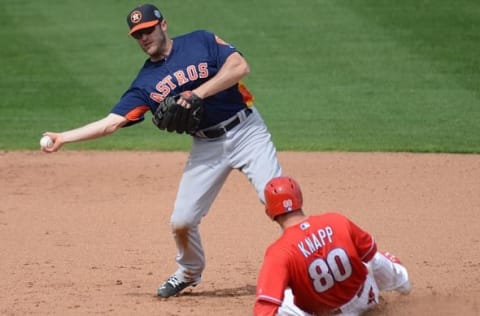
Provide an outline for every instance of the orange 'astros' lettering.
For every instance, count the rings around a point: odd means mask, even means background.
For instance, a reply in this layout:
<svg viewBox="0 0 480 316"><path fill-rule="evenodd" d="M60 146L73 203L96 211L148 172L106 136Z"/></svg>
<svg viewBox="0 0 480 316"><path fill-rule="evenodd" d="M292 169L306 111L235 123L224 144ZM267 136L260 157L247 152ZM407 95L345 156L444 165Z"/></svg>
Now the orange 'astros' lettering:
<svg viewBox="0 0 480 316"><path fill-rule="evenodd" d="M150 92L150 98L155 101L159 102L166 98L172 90L189 82L197 80L200 78L208 78L209 74L208 65L205 61L196 65L190 65L186 67L186 72L183 68L178 70L173 73L173 77L169 75L163 78L156 84L155 89L159 92ZM174 78L177 83L176 85L173 81Z"/></svg>

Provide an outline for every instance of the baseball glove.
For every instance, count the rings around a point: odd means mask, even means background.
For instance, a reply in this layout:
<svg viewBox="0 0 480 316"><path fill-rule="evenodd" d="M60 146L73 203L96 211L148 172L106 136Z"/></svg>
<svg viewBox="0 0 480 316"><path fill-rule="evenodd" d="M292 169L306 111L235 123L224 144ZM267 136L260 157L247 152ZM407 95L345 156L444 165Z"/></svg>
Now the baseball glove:
<svg viewBox="0 0 480 316"><path fill-rule="evenodd" d="M203 105L203 99L199 97L190 91L186 91L174 96L170 96L161 101L152 118L153 123L160 129L172 132L194 134L198 129L204 108ZM190 106L187 108L179 104L178 101L181 98L188 102Z"/></svg>

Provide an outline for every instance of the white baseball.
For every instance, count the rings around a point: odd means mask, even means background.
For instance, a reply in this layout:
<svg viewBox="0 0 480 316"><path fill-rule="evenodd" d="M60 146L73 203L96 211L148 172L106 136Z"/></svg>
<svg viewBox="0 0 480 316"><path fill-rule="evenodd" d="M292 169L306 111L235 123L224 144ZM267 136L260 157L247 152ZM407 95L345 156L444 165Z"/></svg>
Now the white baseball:
<svg viewBox="0 0 480 316"><path fill-rule="evenodd" d="M52 146L53 144L53 140L48 136L43 136L40 140L40 146L43 148L48 148Z"/></svg>

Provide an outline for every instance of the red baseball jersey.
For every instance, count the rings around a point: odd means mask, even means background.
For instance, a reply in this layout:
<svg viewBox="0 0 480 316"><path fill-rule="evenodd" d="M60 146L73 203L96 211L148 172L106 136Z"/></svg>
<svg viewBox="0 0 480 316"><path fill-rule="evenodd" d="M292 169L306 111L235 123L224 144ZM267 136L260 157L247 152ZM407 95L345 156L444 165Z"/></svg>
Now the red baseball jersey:
<svg viewBox="0 0 480 316"><path fill-rule="evenodd" d="M281 237L268 247L257 282L256 299L254 310L255 315L274 315L283 300L284 291L288 286L292 289L296 305L306 312L320 314L339 307L351 300L361 287L366 279L367 269L364 263L372 259L377 250L375 242L372 236L342 215L337 213L329 213L316 216L311 216L297 225L286 228Z"/></svg>

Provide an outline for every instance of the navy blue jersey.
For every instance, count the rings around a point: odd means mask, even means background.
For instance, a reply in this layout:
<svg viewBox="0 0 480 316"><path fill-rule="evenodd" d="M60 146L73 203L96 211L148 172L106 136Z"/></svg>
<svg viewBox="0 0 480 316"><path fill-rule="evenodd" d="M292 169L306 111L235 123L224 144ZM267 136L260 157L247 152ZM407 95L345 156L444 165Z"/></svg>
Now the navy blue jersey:
<svg viewBox="0 0 480 316"><path fill-rule="evenodd" d="M225 42L209 31L197 31L173 38L173 46L169 56L159 62L152 62L148 59L131 85L110 112L126 117L130 122L127 126L142 121L145 113L150 110L153 114L158 106L159 102L169 96L177 94L186 90L193 90L216 74L230 55L237 51L235 47ZM200 125L200 129L212 126L228 118L253 103L253 97L243 84L240 82L229 88L205 99L205 111Z"/></svg>

